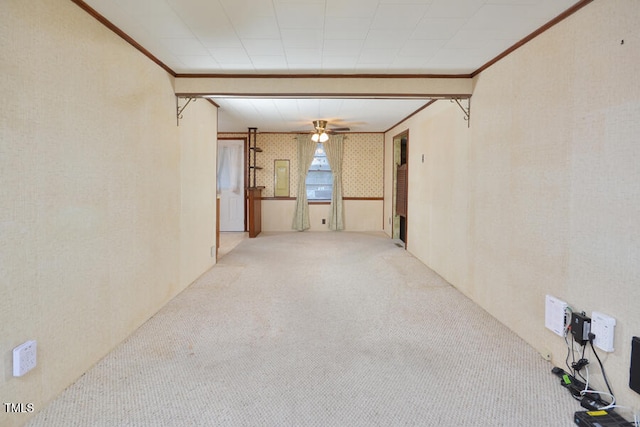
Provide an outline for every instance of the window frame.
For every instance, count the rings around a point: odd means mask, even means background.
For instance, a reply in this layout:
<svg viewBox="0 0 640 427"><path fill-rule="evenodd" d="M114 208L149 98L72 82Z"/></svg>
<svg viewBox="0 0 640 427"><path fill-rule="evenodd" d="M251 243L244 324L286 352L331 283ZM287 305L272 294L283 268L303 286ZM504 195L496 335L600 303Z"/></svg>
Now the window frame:
<svg viewBox="0 0 640 427"><path fill-rule="evenodd" d="M333 189L333 174L330 165L326 156L326 151L322 142L318 142L316 148L314 155L314 159L307 172L307 176L305 182L305 188L307 196L307 200L310 202L319 202L317 203L331 201ZM312 176L324 175L329 177L326 183L317 184L309 183L310 177L314 180ZM325 187L329 187L328 189L324 188L320 189L311 189L314 193L314 197L310 197L310 185L313 186L313 185ZM328 197L315 197L315 191L322 191L324 192L328 192Z"/></svg>

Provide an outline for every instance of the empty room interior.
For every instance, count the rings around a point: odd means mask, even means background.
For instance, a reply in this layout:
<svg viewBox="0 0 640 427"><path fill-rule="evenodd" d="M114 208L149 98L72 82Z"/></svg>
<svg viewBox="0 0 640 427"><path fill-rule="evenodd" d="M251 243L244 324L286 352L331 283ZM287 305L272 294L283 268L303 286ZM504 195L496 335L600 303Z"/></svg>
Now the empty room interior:
<svg viewBox="0 0 640 427"><path fill-rule="evenodd" d="M640 60L640 2L634 0L34 0L0 1L0 195L0 426L37 425L601 425L637 425L640 412ZM629 424L603 423L620 416Z"/></svg>

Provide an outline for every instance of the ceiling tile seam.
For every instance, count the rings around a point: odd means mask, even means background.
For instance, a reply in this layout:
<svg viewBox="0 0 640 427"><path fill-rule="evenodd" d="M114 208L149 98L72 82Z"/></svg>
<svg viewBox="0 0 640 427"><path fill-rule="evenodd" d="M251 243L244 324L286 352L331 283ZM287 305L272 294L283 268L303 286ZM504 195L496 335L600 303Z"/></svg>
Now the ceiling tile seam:
<svg viewBox="0 0 640 427"><path fill-rule="evenodd" d="M322 33L321 44L321 54L323 54L325 49L326 35L326 19L328 11L327 9L328 7L327 1L325 1L324 4L324 15L325 19L323 23ZM321 60L320 68L324 70L324 60Z"/></svg>
<svg viewBox="0 0 640 427"><path fill-rule="evenodd" d="M178 11L173 7L171 2L166 2L167 5L171 10L176 17L178 19L179 19L184 26L189 29L193 37L191 38L186 38L189 39L196 39L201 46L203 48L206 50L198 38L194 29L189 26L184 20ZM174 55L175 56L179 55L172 52L170 53ZM176 39L178 38L171 37L168 39ZM182 39L181 37L178 39Z"/></svg>
<svg viewBox="0 0 640 427"><path fill-rule="evenodd" d="M271 6L274 12L276 22L278 30L279 39L280 39L287 69L289 69L289 64L288 59L286 53L286 51L282 42L283 38L282 29L279 15L274 0L271 0ZM254 69L256 70L258 69L255 64L252 56L249 56L252 63L254 65Z"/></svg>
<svg viewBox="0 0 640 427"><path fill-rule="evenodd" d="M380 3L378 2L376 6L376 10L373 14L371 18L369 18L367 33L364 38L362 46L360 50L360 53L356 62L356 67L357 69L357 64L359 64L362 57L362 52L364 48L364 45L367 39L368 38L372 28L373 20L379 9Z"/></svg>
<svg viewBox="0 0 640 427"><path fill-rule="evenodd" d="M243 41L243 39L238 32L235 23L231 18L230 14L225 6L224 2L219 2L219 3L228 21L231 25L233 32L239 41L246 56L250 59L252 58L249 55L246 47ZM214 55L209 48L208 50L213 59L215 59ZM255 66L252 61L252 65L255 70ZM212 49L215 50L215 48ZM272 4L273 6L273 1Z"/></svg>

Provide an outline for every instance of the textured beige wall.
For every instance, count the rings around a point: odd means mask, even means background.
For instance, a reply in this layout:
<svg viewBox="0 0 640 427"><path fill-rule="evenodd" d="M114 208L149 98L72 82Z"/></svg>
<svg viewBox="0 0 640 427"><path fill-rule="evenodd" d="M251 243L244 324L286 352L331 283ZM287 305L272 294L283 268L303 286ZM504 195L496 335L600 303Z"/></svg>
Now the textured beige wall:
<svg viewBox="0 0 640 427"><path fill-rule="evenodd" d="M466 278L466 269L460 269L461 264L466 266L468 209L468 164L469 130L461 109L448 101L438 101L419 114L414 116L387 134L387 149L393 146L393 137L408 129L409 174L408 223L408 250L431 266L437 265L439 274L452 283L457 284ZM391 236L390 218L392 195L388 194L385 200L385 232ZM387 176L392 177L391 163L394 155L390 153L386 163L388 171ZM391 192L391 187L387 184L387 194Z"/></svg>
<svg viewBox="0 0 640 427"><path fill-rule="evenodd" d="M382 231L382 218L383 200L344 200L345 231ZM271 232L293 231L291 227L296 200L262 200L262 231ZM310 204L309 211L311 231L328 231L328 221L330 210L330 204ZM321 224L323 219L327 220L325 224Z"/></svg>
<svg viewBox="0 0 640 427"><path fill-rule="evenodd" d="M606 369L621 403L640 407L640 397L627 388L631 336L640 334L640 287L637 282L640 275L640 179L638 135L640 131L640 85L636 70L640 62L640 33L636 30L640 17L640 3L633 0L616 0L593 3L477 78L473 108L478 110L470 154L473 164L470 172L475 189L470 205L475 209L476 223L471 235L471 246L483 246L486 251L477 251L471 264L476 286L480 287L496 275L490 265L508 254L510 261L504 275L496 280L494 296L501 294L508 305L503 308L490 294L481 297L481 303L499 316L539 349L550 348L558 365L563 359L563 343L548 330L530 327L531 323L541 324L544 312L543 293L550 293L568 302L577 310L605 312L617 319L615 352L606 357ZM509 196L499 202L501 217L492 209L489 195L504 194ZM510 103L496 102L497 92ZM498 126L500 116L507 119ZM504 85L512 75L511 85Z"/></svg>
<svg viewBox="0 0 640 427"><path fill-rule="evenodd" d="M614 353L600 352L619 404L640 408L640 397L628 388L630 337L640 334L639 286L640 268L640 146L636 138L640 131L640 81L636 76L640 59L640 34L636 29L640 18L640 3L634 0L595 1L476 77L472 106L471 128L467 129L458 106L441 101L392 131L386 137L387 154L392 136L409 127L410 133L409 250L541 352L551 351L555 365L564 365L566 348L562 339L544 328L544 297L547 292L566 301L578 311L600 311L617 318ZM605 387L596 362L590 373L597 386ZM386 202L385 215L391 210Z"/></svg>
<svg viewBox="0 0 640 427"><path fill-rule="evenodd" d="M189 104L184 111L179 127L181 172L181 219L180 226L181 246L180 283L187 286L215 264L216 202L217 115L217 108L207 101L199 100Z"/></svg>
<svg viewBox="0 0 640 427"><path fill-rule="evenodd" d="M188 284L184 280L202 272L203 263L180 270L181 215L211 203L194 201L201 193L181 194L181 177L190 166L180 161L181 145L192 132L177 130L172 77L68 0L5 0L0 3L0 90L5 100L0 105L0 350L0 394L3 402L32 403L38 411ZM12 377L12 348L31 338L38 341L38 367L23 377ZM0 410L0 426L22 425L29 414L10 414ZM195 112L202 106L185 112L186 117ZM206 130L215 139L215 128ZM210 107L206 114L216 118Z"/></svg>

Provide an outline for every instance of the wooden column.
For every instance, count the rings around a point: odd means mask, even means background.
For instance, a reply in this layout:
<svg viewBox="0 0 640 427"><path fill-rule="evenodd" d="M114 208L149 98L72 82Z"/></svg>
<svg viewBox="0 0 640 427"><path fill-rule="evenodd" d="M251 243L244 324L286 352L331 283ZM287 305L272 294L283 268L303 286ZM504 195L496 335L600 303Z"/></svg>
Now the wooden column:
<svg viewBox="0 0 640 427"><path fill-rule="evenodd" d="M261 231L261 194L263 187L251 187L247 189L248 217L248 227L249 237L252 238L256 237Z"/></svg>

